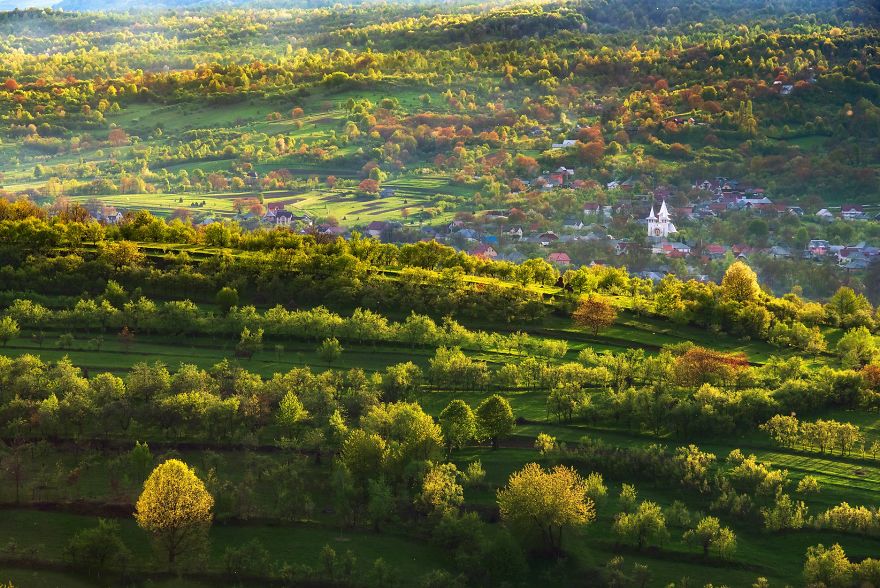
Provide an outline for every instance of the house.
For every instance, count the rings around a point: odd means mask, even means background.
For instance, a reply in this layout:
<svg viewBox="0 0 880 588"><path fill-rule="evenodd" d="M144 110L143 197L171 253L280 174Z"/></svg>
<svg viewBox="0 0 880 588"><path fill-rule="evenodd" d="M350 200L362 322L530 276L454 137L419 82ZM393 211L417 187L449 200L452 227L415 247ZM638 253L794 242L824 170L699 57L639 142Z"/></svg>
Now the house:
<svg viewBox="0 0 880 588"><path fill-rule="evenodd" d="M485 243L481 243L475 247L469 252L472 256L481 258L486 259L495 260L498 256L497 251L490 245Z"/></svg>
<svg viewBox="0 0 880 588"><path fill-rule="evenodd" d="M529 258L522 253L518 251L514 251L505 255L501 255L500 258L501 259L508 262L518 264L525 261Z"/></svg>
<svg viewBox="0 0 880 588"><path fill-rule="evenodd" d="M554 149L567 149L572 148L576 146L577 140L566 139L561 142L563 143L554 143L550 146Z"/></svg>
<svg viewBox="0 0 880 588"><path fill-rule="evenodd" d="M758 209L769 206L773 204L771 200L765 196L753 198L741 197L736 200L737 207L744 209Z"/></svg>
<svg viewBox="0 0 880 588"><path fill-rule="evenodd" d="M124 218L124 214L113 207L109 206L107 207L100 207L91 214L90 216L97 221L105 224L114 225L122 222Z"/></svg>
<svg viewBox="0 0 880 588"><path fill-rule="evenodd" d="M865 220L868 218L865 214L862 205L845 205L847 204L841 206L841 218L848 221L855 220Z"/></svg>
<svg viewBox="0 0 880 588"><path fill-rule="evenodd" d="M831 245L825 239L812 239L807 245L805 253L807 253L809 257L825 257L831 249Z"/></svg>
<svg viewBox="0 0 880 588"><path fill-rule="evenodd" d="M711 259L718 259L724 257L728 251L728 247L723 245L717 244L711 244L706 246L704 250L704 254Z"/></svg>
<svg viewBox="0 0 880 588"><path fill-rule="evenodd" d="M538 242L543 246L549 246L553 242L559 240L559 236L552 231L548 231L538 236Z"/></svg>
<svg viewBox="0 0 880 588"><path fill-rule="evenodd" d="M563 227L567 229L576 230L580 230L585 227L584 223L580 220L573 217L568 217L563 222Z"/></svg>
<svg viewBox="0 0 880 588"><path fill-rule="evenodd" d="M570 266L571 260L568 254L563 252L555 252L548 255L548 261L553 264L564 266Z"/></svg>
<svg viewBox="0 0 880 588"><path fill-rule="evenodd" d="M267 213L264 218L268 218L270 222L276 226L290 226L294 220L295 215L291 212L286 210L277 210L272 212L271 216Z"/></svg>
<svg viewBox="0 0 880 588"><path fill-rule="evenodd" d="M666 256L672 258L683 258L691 254L691 248L687 244L676 242L668 242L661 245L661 253Z"/></svg>
<svg viewBox="0 0 880 588"><path fill-rule="evenodd" d="M615 244L615 255L623 255L632 252L637 251L639 247L638 243L625 239L619 239Z"/></svg>
<svg viewBox="0 0 880 588"><path fill-rule="evenodd" d="M251 170L246 173L245 182L248 187L256 187L259 182L259 177L257 171Z"/></svg>
<svg viewBox="0 0 880 588"><path fill-rule="evenodd" d="M819 221L826 222L832 222L834 219L834 215L827 209L823 208L816 213L816 217L817 217Z"/></svg>
<svg viewBox="0 0 880 588"><path fill-rule="evenodd" d="M366 235L373 238L379 238L385 233L391 229L390 223L383 221L372 221L367 227L365 231Z"/></svg>
<svg viewBox="0 0 880 588"><path fill-rule="evenodd" d="M589 216L598 214L601 207L598 203L592 202L586 202L583 207L583 212L584 216Z"/></svg>
<svg viewBox="0 0 880 588"><path fill-rule="evenodd" d="M638 272L633 275L643 279L648 279L655 283L659 283L665 276L665 272L646 270L647 271Z"/></svg>
<svg viewBox="0 0 880 588"><path fill-rule="evenodd" d="M332 236L336 237L344 235L346 231L343 227L336 225L321 224L316 227L317 233L319 234Z"/></svg>
<svg viewBox="0 0 880 588"><path fill-rule="evenodd" d="M114 210L104 215L105 222L109 224L114 225L119 223L123 221L125 215L120 211Z"/></svg>
<svg viewBox="0 0 880 588"><path fill-rule="evenodd" d="M516 226L511 228L510 228L502 233L506 236L515 239L521 239L523 236L523 230L521 226Z"/></svg>
<svg viewBox="0 0 880 588"><path fill-rule="evenodd" d="M776 245L770 248L768 252L769 256L775 259L787 259L792 257L791 251L786 247Z"/></svg>
<svg viewBox="0 0 880 588"><path fill-rule="evenodd" d="M478 239L479 234L476 230L469 228L463 228L455 232L451 235L470 241L474 241Z"/></svg>
<svg viewBox="0 0 880 588"><path fill-rule="evenodd" d="M381 198L393 197L395 194L395 190L391 188L386 187L381 190L379 194Z"/></svg>
<svg viewBox="0 0 880 588"><path fill-rule="evenodd" d="M530 137L540 137L545 135L545 132L541 127L537 126L532 126L528 133Z"/></svg>
<svg viewBox="0 0 880 588"><path fill-rule="evenodd" d="M798 216L802 216L805 214L803 209L799 206L787 206L786 209L790 214L793 214Z"/></svg>

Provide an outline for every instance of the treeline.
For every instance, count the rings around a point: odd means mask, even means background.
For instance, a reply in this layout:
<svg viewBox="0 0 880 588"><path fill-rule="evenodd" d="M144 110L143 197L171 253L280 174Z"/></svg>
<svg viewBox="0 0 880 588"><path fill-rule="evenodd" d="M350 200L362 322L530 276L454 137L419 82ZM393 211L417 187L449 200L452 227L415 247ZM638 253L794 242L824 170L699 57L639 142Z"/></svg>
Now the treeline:
<svg viewBox="0 0 880 588"><path fill-rule="evenodd" d="M778 443L784 447L793 447L800 445L805 448L816 449L823 453L837 449L840 455L849 455L855 448L864 451L864 436L859 427L850 423L843 423L833 420L820 419L813 422L802 422L792 415L776 415L760 427L765 431ZM876 455L880 447L880 443L875 443L871 448L872 455Z"/></svg>
<svg viewBox="0 0 880 588"><path fill-rule="evenodd" d="M15 298L2 314L13 320L20 329L26 329L37 335L45 330L91 334L115 334L124 328L135 334L238 336L244 329L261 332L272 339L320 342L330 337L366 346L394 342L414 347L456 347L480 351L500 351L556 358L564 356L568 349L567 341L536 338L520 331L510 334L469 330L450 317L445 317L440 325L429 316L412 313L404 320L396 322L370 310L358 308L349 316L341 316L321 306L313 309L290 311L279 305L262 312L251 306L230 305L237 297L237 293L228 288L217 294L221 313L208 312L188 300L157 303L145 297L129 301L118 283L110 281L103 294L97 298L79 299L72 307L51 309L29 299Z"/></svg>

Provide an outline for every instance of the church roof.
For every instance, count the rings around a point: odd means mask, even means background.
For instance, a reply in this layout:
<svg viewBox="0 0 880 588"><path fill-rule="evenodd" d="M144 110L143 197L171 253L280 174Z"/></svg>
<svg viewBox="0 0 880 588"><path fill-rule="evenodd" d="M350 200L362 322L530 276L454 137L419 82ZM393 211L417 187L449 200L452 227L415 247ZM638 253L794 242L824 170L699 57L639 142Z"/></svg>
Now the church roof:
<svg viewBox="0 0 880 588"><path fill-rule="evenodd" d="M656 217L653 204L652 204L650 213L646 220L656 220L657 217Z"/></svg>
<svg viewBox="0 0 880 588"><path fill-rule="evenodd" d="M661 220L668 220L669 218L669 213L666 205L666 201L664 200L661 205L661 207L658 213L658 218Z"/></svg>

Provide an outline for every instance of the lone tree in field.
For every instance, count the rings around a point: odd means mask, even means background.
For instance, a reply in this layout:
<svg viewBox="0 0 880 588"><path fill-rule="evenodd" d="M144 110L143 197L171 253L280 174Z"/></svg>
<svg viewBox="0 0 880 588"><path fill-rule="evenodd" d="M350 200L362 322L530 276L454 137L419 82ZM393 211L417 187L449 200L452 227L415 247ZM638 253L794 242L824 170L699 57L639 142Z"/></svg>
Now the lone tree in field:
<svg viewBox="0 0 880 588"><path fill-rule="evenodd" d="M603 298L595 295L590 295L589 297L581 299L576 309L572 315L573 320L577 325L591 330L595 336L602 329L613 325L617 317L617 313L616 309L610 302Z"/></svg>
<svg viewBox="0 0 880 588"><path fill-rule="evenodd" d="M198 554L207 544L207 534L211 524L214 500L192 468L183 462L175 459L170 459L156 467L145 482L143 490L136 504L135 518L141 528L152 534L159 549L166 555L169 568L173 567L183 557Z"/></svg>
<svg viewBox="0 0 880 588"><path fill-rule="evenodd" d="M500 438L509 434L512 430L515 422L511 406L506 399L497 394L483 400L476 410L477 427L481 437L490 439L494 450L498 448Z"/></svg>
<svg viewBox="0 0 880 588"><path fill-rule="evenodd" d="M498 491L497 499L502 519L512 526L526 532L536 533L541 536L549 552L555 556L562 552L562 536L564 528L583 526L593 521L596 516L594 501L587 497L588 487L586 482L574 469L564 466L557 466L547 472L536 463L529 463L521 470L512 474L506 487Z"/></svg>

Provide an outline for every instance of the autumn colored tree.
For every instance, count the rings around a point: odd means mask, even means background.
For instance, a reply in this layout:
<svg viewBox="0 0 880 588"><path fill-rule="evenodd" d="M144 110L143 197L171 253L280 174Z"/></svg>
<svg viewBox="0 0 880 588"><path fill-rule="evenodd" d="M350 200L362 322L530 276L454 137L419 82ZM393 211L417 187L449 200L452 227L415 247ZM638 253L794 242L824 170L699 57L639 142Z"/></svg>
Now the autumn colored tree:
<svg viewBox="0 0 880 588"><path fill-rule="evenodd" d="M368 178L361 181L358 186L358 190L363 193L368 194L374 194L378 193L379 189L379 183L376 179Z"/></svg>
<svg viewBox="0 0 880 588"><path fill-rule="evenodd" d="M602 329L613 325L617 317L617 311L614 305L604 298L596 295L591 295L580 300L576 309L572 315L572 318L577 325L591 330L595 336Z"/></svg>
<svg viewBox="0 0 880 588"><path fill-rule="evenodd" d="M207 533L212 523L214 500L192 468L180 460L170 459L156 467L145 482L143 490L136 504L135 518L140 527L152 535L158 547L166 555L169 568L174 568L181 558L198 555L207 544Z"/></svg>
<svg viewBox="0 0 880 588"><path fill-rule="evenodd" d="M228 179L221 174L215 172L207 175L207 180L213 191L219 191L228 189L229 185Z"/></svg>
<svg viewBox="0 0 880 588"><path fill-rule="evenodd" d="M542 538L549 553L555 556L562 554L563 529L584 526L595 520L596 513L594 501L587 497L589 488L585 480L572 468L565 466L557 466L548 471L536 463L529 463L521 470L512 474L506 487L498 491L497 500L502 520L521 531L538 534Z"/></svg>
<svg viewBox="0 0 880 588"><path fill-rule="evenodd" d="M708 383L719 384L729 382L740 372L749 367L748 357L743 353L724 353L698 346L693 346L675 360L674 371L677 382L681 385L688 386L698 386Z"/></svg>
<svg viewBox="0 0 880 588"><path fill-rule="evenodd" d="M119 127L115 127L109 131L108 136L108 141L112 146L117 147L123 146L129 144L129 137L125 130Z"/></svg>

